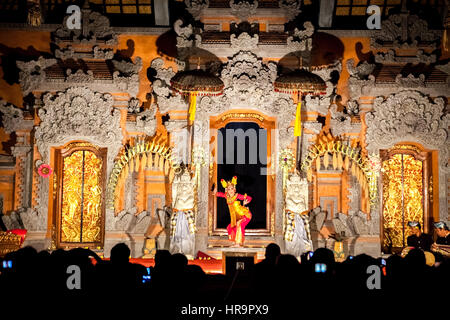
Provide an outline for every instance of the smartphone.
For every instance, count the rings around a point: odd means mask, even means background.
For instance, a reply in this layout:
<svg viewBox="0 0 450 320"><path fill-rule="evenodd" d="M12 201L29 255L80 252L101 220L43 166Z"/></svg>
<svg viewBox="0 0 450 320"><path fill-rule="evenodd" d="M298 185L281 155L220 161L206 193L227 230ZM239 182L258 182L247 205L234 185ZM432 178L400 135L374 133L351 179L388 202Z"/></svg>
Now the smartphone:
<svg viewBox="0 0 450 320"><path fill-rule="evenodd" d="M3 269L12 269L12 260L4 260L3 263Z"/></svg>
<svg viewBox="0 0 450 320"><path fill-rule="evenodd" d="M381 260L381 264L384 266L386 266L386 261L383 257Z"/></svg>
<svg viewBox="0 0 450 320"><path fill-rule="evenodd" d="M151 271L150 267L147 267L146 270L147 270L147 274L142 276L142 283L146 283L150 282L151 278L151 274L150 276Z"/></svg>
<svg viewBox="0 0 450 320"><path fill-rule="evenodd" d="M352 256L347 257L351 260L355 257Z"/></svg>
<svg viewBox="0 0 450 320"><path fill-rule="evenodd" d="M314 252L310 251L308 254L308 260L312 258L314 254Z"/></svg>
<svg viewBox="0 0 450 320"><path fill-rule="evenodd" d="M316 263L315 266L315 272L318 273L325 273L327 269L327 268L326 264L322 263Z"/></svg>

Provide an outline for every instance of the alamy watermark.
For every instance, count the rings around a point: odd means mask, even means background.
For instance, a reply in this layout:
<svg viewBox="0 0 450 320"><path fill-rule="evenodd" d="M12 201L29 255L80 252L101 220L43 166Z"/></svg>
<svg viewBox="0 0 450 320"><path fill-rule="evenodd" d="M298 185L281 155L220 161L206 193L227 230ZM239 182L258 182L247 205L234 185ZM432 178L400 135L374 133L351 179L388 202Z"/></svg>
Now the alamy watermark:
<svg viewBox="0 0 450 320"><path fill-rule="evenodd" d="M368 7L367 8L366 13L371 15L367 18L366 25L368 29L381 29L381 10L379 6L377 5L372 5Z"/></svg>
<svg viewBox="0 0 450 320"><path fill-rule="evenodd" d="M66 285L69 290L73 290L75 289L80 290L81 288L81 270L79 266L75 265L71 265L67 267L66 273L69 275L66 281Z"/></svg>
<svg viewBox="0 0 450 320"><path fill-rule="evenodd" d="M79 6L75 5L71 5L67 7L66 13L71 15L67 17L66 21L66 25L67 29L72 30L80 30L81 28L81 11Z"/></svg>
<svg viewBox="0 0 450 320"><path fill-rule="evenodd" d="M369 290L372 290L377 289L377 290L381 289L381 270L380 266L376 265L371 265L367 267L366 273L370 275L367 279L366 281L366 285Z"/></svg>

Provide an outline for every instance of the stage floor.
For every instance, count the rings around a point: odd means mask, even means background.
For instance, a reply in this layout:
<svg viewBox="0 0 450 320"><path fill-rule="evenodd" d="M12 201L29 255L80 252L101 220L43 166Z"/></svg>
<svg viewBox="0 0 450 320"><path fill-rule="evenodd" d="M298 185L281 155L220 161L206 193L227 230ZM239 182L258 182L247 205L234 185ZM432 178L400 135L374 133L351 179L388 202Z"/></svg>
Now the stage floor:
<svg viewBox="0 0 450 320"><path fill-rule="evenodd" d="M188 263L190 265L196 265L200 266L205 273L212 274L222 274L222 260L216 259L195 259L193 260L189 260ZM155 262L154 259L136 258L131 258L130 261L132 263L136 263L146 266L144 267L154 266Z"/></svg>

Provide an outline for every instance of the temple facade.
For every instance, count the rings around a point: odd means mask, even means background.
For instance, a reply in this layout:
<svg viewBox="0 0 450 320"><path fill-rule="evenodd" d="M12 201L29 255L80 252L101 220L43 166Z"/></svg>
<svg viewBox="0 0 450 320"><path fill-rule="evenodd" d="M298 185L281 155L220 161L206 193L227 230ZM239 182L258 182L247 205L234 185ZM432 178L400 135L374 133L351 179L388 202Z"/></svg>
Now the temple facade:
<svg viewBox="0 0 450 320"><path fill-rule="evenodd" d="M286 253L286 231L291 226L285 209L295 195L302 195L313 248L335 246L331 235L342 237L346 255L390 253L405 246L407 221L420 221L425 232L433 232L432 222L449 221L450 185L449 96L450 74L448 34L449 22L446 0L424 5L419 1L379 1L380 29L368 29L366 10L371 1L356 6L349 1L260 0L246 1L197 0L175 1L133 1L127 6L94 1L40 2L37 26L9 20L0 24L0 50L2 65L0 84L1 141L0 194L6 228L27 228L26 243L40 249L51 248L90 247L108 254L117 242L127 242L134 257L151 256L156 248L170 249L173 214L187 209L195 256L200 251L217 258L228 244L227 230L228 213L214 192L221 191L220 180L238 176L237 192L251 196L252 220L246 228L245 249L262 255L267 244L276 241ZM200 69L224 82L222 94L184 95L173 89L173 78L181 72ZM301 68L322 78L327 89L319 95L282 93L273 86L277 78ZM72 28L73 16L64 10L69 4L79 4L80 28ZM234 166L239 148L246 152L244 159L252 158L251 145L257 145L257 159ZM190 208L174 205L182 191ZM301 135L293 134L297 121L301 126ZM301 185L298 192L290 192L296 183ZM51 12L63 13L58 21Z"/></svg>

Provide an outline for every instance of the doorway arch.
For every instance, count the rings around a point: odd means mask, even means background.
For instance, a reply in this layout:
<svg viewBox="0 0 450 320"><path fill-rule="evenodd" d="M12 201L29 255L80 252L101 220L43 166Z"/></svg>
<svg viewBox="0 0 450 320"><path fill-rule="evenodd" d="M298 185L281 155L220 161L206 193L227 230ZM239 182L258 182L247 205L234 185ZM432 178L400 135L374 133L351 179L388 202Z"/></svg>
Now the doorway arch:
<svg viewBox="0 0 450 320"><path fill-rule="evenodd" d="M422 148L411 144L398 144L388 150L381 150L380 154L382 162L382 168L381 179L382 187L381 191L382 203L382 246L384 252L395 252L399 251L406 246L406 239L410 234L407 227L408 221L417 221L421 224L423 232L429 232L431 223L429 186L429 182L432 178L430 171L430 154Z"/></svg>

